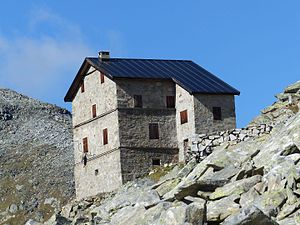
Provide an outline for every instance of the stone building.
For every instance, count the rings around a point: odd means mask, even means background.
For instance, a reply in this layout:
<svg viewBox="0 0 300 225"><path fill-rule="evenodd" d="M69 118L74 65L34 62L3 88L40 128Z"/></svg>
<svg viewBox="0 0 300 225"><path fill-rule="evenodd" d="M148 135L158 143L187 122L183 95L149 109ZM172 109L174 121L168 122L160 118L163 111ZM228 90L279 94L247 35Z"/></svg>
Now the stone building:
<svg viewBox="0 0 300 225"><path fill-rule="evenodd" d="M235 128L236 124L234 96L240 92L190 60L165 60L110 58L109 52L100 52L98 57L85 59L65 97L65 102L72 102L75 167L76 194L78 199L102 192L108 192L116 189L125 182L136 178L147 173L152 166L180 161L184 161L185 146L188 140L193 134L211 132Z"/></svg>

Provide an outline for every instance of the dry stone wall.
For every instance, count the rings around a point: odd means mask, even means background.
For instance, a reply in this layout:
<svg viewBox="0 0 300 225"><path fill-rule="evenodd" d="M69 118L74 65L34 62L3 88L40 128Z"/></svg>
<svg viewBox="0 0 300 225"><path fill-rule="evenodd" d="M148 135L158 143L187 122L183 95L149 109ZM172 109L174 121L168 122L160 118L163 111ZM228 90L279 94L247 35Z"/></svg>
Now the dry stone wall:
<svg viewBox="0 0 300 225"><path fill-rule="evenodd" d="M222 145L235 145L240 142L244 141L267 134L271 132L273 128L272 125L262 124L257 126L250 126L245 128L228 130L226 131L204 134L195 135L195 136L191 138L188 148L186 158L187 162L194 158L198 161L200 161L210 154L216 148Z"/></svg>

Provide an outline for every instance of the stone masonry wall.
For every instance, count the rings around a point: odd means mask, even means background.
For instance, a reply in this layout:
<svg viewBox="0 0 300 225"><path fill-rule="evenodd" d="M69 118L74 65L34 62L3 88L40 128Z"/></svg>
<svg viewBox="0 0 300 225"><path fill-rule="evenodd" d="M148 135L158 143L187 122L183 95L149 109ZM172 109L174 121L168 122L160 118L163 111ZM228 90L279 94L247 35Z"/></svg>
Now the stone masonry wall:
<svg viewBox="0 0 300 225"><path fill-rule="evenodd" d="M266 124L262 124L257 126L250 126L245 128L239 129L234 129L225 131L206 134L194 135L194 137L190 139L189 146L186 156L186 162L195 157L198 162L204 158L208 155L217 147L224 145L230 146L231 145L235 145L240 142L244 141L270 133L274 127Z"/></svg>
<svg viewBox="0 0 300 225"><path fill-rule="evenodd" d="M199 94L195 94L194 97L195 119L195 133L200 134L204 133L208 133L228 130L236 128L236 123L235 106L234 95L217 95ZM213 107L221 107L222 116L222 120L213 120Z"/></svg>
<svg viewBox="0 0 300 225"><path fill-rule="evenodd" d="M179 152L179 161L184 161L184 155L186 154L184 151L184 140L189 138L191 135L195 134L195 125L194 104L194 99L193 95L192 95L184 89L178 85L176 83L176 121L177 137ZM181 124L180 116L180 112L186 110L187 110L188 119L188 123Z"/></svg>
<svg viewBox="0 0 300 225"><path fill-rule="evenodd" d="M154 80L140 79L142 80L136 79L121 79L115 79L117 86L117 99L119 108L134 108L134 95L142 95L143 108L151 108L155 109L162 108L166 108L166 96L175 96L175 87L174 82L167 80Z"/></svg>
<svg viewBox="0 0 300 225"><path fill-rule="evenodd" d="M119 109L119 123L120 129L119 133L120 137L120 143L121 147L128 147L161 148L177 148L176 132L175 113L175 109L152 109L132 108L127 109ZM149 139L149 123L158 123L159 131L159 139Z"/></svg>
<svg viewBox="0 0 300 225"><path fill-rule="evenodd" d="M119 134L118 113L119 112L115 111L102 117L94 120L90 122L79 127L73 129L74 143L74 151L75 163L80 162L83 156L83 138L88 137L88 149L87 158L90 159L98 155L119 147L120 145ZM107 128L108 134L108 144L104 145L103 142L103 129Z"/></svg>
<svg viewBox="0 0 300 225"><path fill-rule="evenodd" d="M97 115L103 114L108 112L117 108L117 93L116 86L115 82L105 76L104 83L101 83L100 76L100 72L91 67L87 73L91 73L84 78L84 86L85 91L81 94L81 89L79 88L75 97L72 102L72 109L73 115L72 113L73 127L83 122L89 121L92 117L92 105L96 104Z"/></svg>
<svg viewBox="0 0 300 225"><path fill-rule="evenodd" d="M148 173L153 168L152 161L154 159L159 159L161 165L168 163L174 163L178 162L178 149L131 149L121 148L121 168L123 181L124 183L131 180L141 177Z"/></svg>
<svg viewBox="0 0 300 225"><path fill-rule="evenodd" d="M115 151L101 157L88 161L86 166L83 165L83 163L78 163L75 165L74 172L75 177L76 195L77 199L81 199L81 198L90 196L95 195L102 192L108 192L112 191L116 189L122 185L122 181L120 159L120 150Z"/></svg>

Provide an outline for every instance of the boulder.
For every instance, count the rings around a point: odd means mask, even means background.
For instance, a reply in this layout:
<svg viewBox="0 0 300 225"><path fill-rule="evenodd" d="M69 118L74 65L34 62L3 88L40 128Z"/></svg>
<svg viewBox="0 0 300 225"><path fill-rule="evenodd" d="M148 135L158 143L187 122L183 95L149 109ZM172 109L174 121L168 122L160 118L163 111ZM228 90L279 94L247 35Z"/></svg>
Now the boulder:
<svg viewBox="0 0 300 225"><path fill-rule="evenodd" d="M218 199L235 194L237 194L239 195L244 193L250 190L250 188L254 186L257 183L261 181L261 176L259 175L255 175L255 176L241 180L233 182L227 184L222 187L217 188L210 196L210 198L211 200Z"/></svg>
<svg viewBox="0 0 300 225"><path fill-rule="evenodd" d="M235 201L239 200L240 196L238 195L233 195L219 200L213 201L209 201L206 206L207 207L207 211L206 218L207 216L207 221L221 222L226 218L231 215L238 213L240 209L240 205L235 202Z"/></svg>
<svg viewBox="0 0 300 225"><path fill-rule="evenodd" d="M278 224L256 207L255 206L251 206L241 210L238 214L229 216L222 224L223 225L274 225Z"/></svg>

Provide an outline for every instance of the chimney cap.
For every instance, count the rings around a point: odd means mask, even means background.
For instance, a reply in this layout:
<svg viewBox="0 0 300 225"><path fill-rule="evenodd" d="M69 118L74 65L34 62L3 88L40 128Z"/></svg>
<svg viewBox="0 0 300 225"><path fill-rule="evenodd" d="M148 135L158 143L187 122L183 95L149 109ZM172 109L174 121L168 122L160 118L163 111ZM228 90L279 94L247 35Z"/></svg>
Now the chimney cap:
<svg viewBox="0 0 300 225"><path fill-rule="evenodd" d="M109 59L110 57L110 52L108 51L99 51L98 55L99 59L103 60L104 59Z"/></svg>

